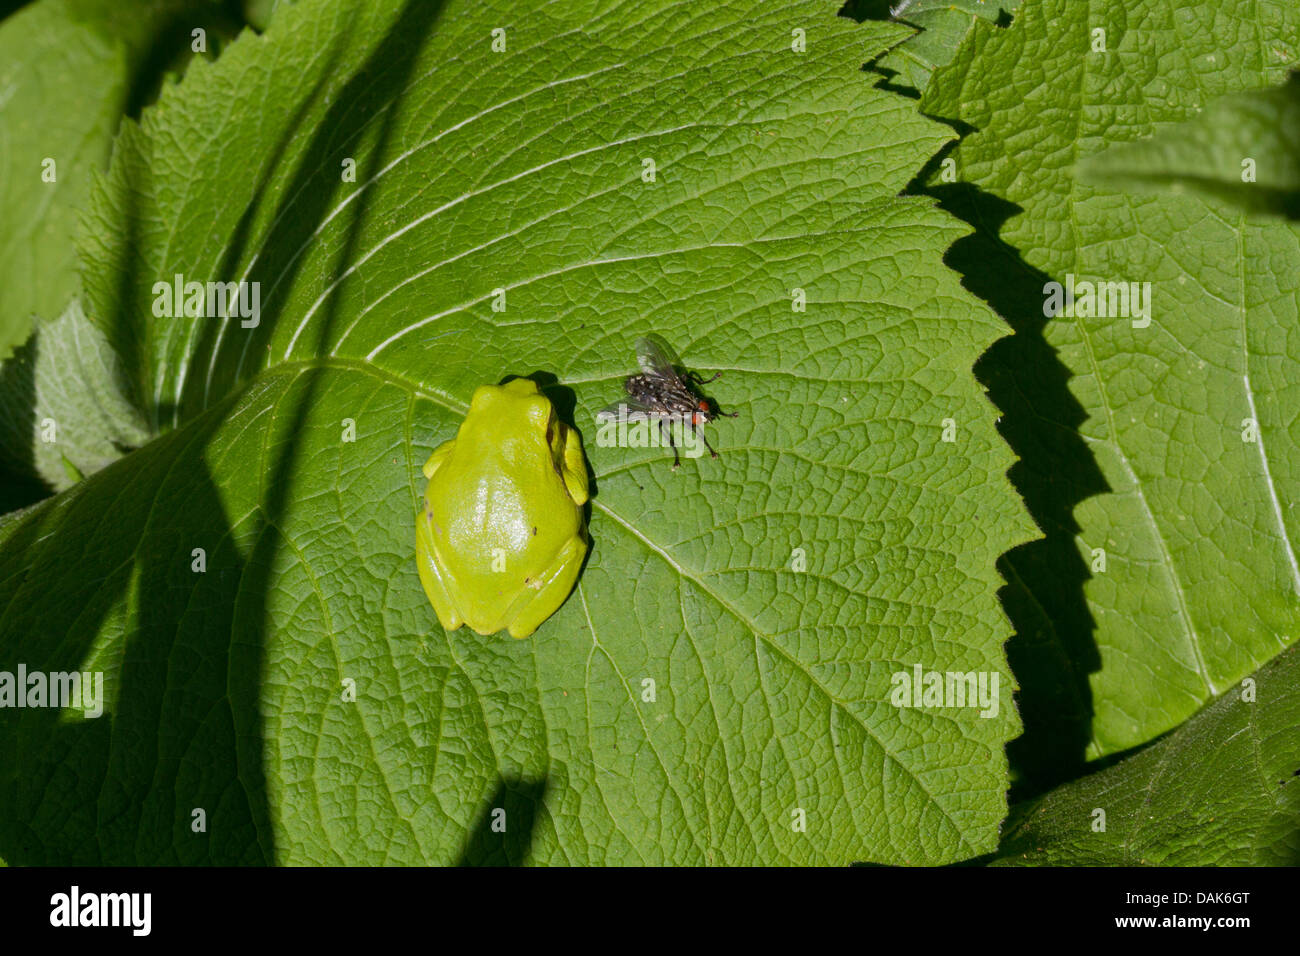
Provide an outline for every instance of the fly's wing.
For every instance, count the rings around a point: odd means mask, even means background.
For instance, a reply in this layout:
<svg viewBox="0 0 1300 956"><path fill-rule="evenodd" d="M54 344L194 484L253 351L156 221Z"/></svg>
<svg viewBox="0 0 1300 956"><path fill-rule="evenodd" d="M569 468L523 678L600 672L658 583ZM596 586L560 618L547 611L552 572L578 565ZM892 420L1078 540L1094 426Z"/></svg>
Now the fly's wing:
<svg viewBox="0 0 1300 956"><path fill-rule="evenodd" d="M606 406L596 414L597 419L611 418L617 420L624 409L628 421L634 421L644 419L654 420L660 413L655 408L628 395L619 401Z"/></svg>
<svg viewBox="0 0 1300 956"><path fill-rule="evenodd" d="M679 378L678 368L679 362L671 347L663 339L656 335L651 335L639 339L636 344L636 352L639 366L643 374L663 379L674 380Z"/></svg>

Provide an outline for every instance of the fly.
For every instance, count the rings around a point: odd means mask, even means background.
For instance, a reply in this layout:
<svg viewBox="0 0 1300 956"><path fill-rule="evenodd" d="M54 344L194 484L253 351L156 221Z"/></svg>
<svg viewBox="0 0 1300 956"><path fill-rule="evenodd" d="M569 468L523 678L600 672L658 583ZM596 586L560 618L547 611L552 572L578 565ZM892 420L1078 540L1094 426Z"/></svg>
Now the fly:
<svg viewBox="0 0 1300 956"><path fill-rule="evenodd" d="M673 470L680 466L680 457L671 432L671 423L680 422L701 438L714 459L719 457L699 427L718 417L738 417L738 413L723 413L709 400L700 396L694 389L720 378L721 371L707 379L692 371L685 371L675 357L671 348L661 338L652 335L639 339L635 345L640 372L630 376L623 382L628 399L623 403L631 413L640 414L657 423L674 452ZM611 414L618 414L619 405L615 404L605 411Z"/></svg>

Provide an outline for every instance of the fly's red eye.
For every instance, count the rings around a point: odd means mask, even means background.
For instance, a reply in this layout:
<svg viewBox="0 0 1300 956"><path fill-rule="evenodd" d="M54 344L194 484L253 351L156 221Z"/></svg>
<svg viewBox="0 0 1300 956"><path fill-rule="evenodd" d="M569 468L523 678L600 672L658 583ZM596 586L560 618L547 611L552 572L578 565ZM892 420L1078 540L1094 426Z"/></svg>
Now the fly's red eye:
<svg viewBox="0 0 1300 956"><path fill-rule="evenodd" d="M700 411L707 411L709 406L707 402L703 400L699 401L697 406Z"/></svg>
<svg viewBox="0 0 1300 956"><path fill-rule="evenodd" d="M698 425L702 423L701 420L702 416L697 413L692 416L692 425Z"/></svg>

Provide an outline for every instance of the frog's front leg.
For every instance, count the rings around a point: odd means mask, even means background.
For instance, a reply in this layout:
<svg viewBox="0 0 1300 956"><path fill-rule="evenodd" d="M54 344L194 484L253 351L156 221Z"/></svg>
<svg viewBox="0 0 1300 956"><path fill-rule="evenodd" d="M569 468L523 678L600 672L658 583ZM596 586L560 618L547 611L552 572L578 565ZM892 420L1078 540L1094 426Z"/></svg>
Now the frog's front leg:
<svg viewBox="0 0 1300 956"><path fill-rule="evenodd" d="M430 479L451 454L455 445L455 439L445 442L435 449L422 467L422 473L426 479Z"/></svg>
<svg viewBox="0 0 1300 956"><path fill-rule="evenodd" d="M521 639L527 637L562 604L573 587L582 565L588 544L580 533L568 540L556 555L549 567L539 576L542 584L533 594L532 598L520 609L508 627L508 632L512 637Z"/></svg>
<svg viewBox="0 0 1300 956"><path fill-rule="evenodd" d="M589 494L588 475L580 438L576 429L561 425L564 431L565 441L563 459L562 477L570 497L575 505L581 506L588 500Z"/></svg>
<svg viewBox="0 0 1300 956"><path fill-rule="evenodd" d="M438 562L434 560L435 548L430 525L431 520L427 507L421 509L417 517L417 566L422 586L434 608L440 623L446 631L455 631L465 622L457 610L440 572Z"/></svg>

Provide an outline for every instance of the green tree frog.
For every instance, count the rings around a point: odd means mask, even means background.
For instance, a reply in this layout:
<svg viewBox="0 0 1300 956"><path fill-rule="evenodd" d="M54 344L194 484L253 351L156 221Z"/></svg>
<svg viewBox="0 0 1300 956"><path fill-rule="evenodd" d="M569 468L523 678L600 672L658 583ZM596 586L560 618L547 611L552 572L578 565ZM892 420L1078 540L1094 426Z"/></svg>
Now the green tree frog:
<svg viewBox="0 0 1300 956"><path fill-rule="evenodd" d="M468 412L455 437L439 446L422 466L427 483L417 522L416 549L420 580L443 628L454 631L464 623L483 636L505 629L515 638L527 637L564 602L571 591L588 548L583 509L588 497L587 472L579 433L558 420L553 405L532 380L516 379L502 386L484 385L475 390Z"/></svg>

